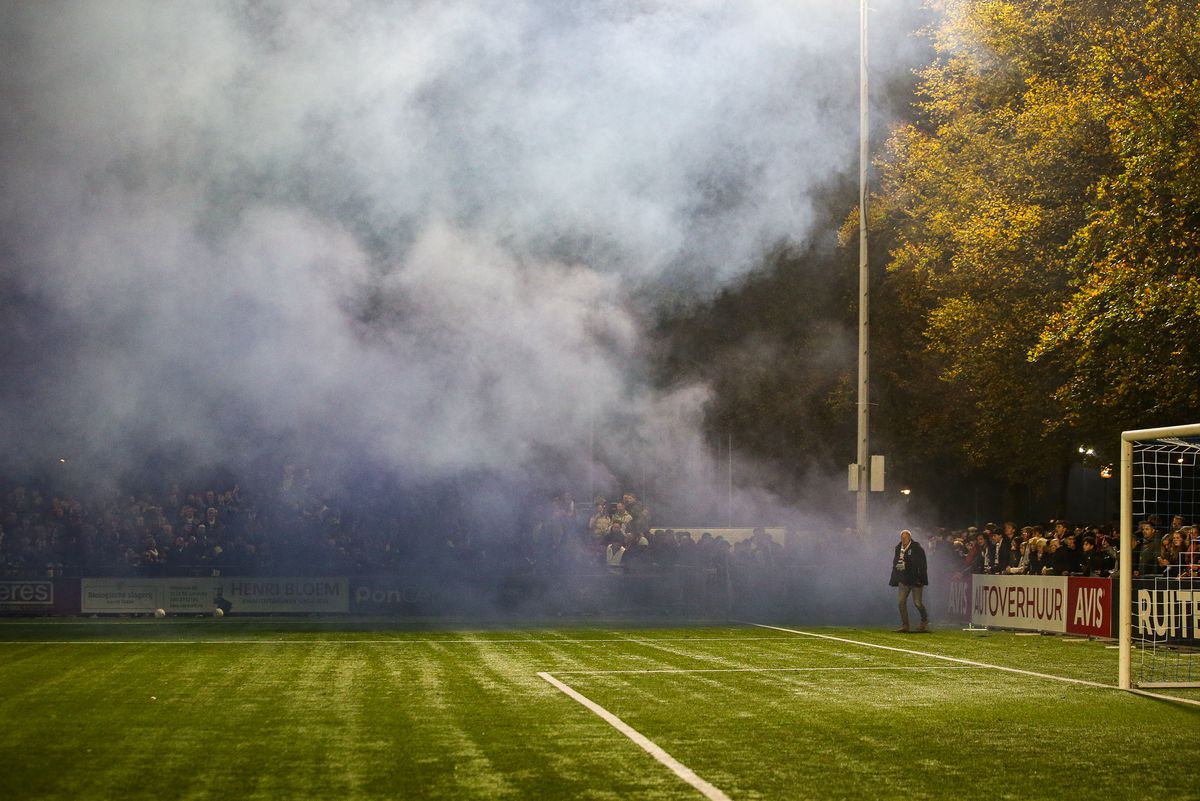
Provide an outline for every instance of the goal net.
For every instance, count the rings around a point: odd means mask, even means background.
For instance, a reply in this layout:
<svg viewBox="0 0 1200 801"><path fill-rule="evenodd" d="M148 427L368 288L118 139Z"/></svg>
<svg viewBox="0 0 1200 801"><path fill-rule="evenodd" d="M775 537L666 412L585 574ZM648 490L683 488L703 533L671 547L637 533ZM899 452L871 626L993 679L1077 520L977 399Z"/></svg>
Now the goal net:
<svg viewBox="0 0 1200 801"><path fill-rule="evenodd" d="M1200 687L1200 540L1195 539L1200 517L1200 424L1126 432L1122 434L1120 589L1120 687L1127 689L1134 687Z"/></svg>

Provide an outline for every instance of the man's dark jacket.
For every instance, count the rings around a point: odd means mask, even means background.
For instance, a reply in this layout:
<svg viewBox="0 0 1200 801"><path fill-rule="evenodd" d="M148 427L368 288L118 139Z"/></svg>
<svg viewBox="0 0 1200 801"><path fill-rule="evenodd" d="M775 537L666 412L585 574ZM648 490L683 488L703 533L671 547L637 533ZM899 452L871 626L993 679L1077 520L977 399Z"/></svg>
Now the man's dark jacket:
<svg viewBox="0 0 1200 801"><path fill-rule="evenodd" d="M897 542L894 551L891 574L889 586L897 586L902 583L911 586L924 586L928 585L927 559L925 553L919 544L913 539L910 544L905 561L905 568L902 572L896 568L901 556L901 543Z"/></svg>

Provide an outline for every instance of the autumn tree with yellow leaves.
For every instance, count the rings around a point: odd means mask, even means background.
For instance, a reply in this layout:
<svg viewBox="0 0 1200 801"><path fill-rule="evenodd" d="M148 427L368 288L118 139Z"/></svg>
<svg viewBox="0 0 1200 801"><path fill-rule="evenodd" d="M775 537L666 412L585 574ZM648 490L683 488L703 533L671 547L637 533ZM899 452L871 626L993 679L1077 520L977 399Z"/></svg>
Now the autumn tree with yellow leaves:
<svg viewBox="0 0 1200 801"><path fill-rule="evenodd" d="M898 408L909 408L909 442L958 443L964 461L1019 480L1068 461L1078 442L1114 443L1120 429L1200 420L1200 7L1190 0L943 0L933 38L938 57L921 75L917 120L892 132L879 163L881 187L872 204L872 224L889 253L880 322L892 330L876 361Z"/></svg>

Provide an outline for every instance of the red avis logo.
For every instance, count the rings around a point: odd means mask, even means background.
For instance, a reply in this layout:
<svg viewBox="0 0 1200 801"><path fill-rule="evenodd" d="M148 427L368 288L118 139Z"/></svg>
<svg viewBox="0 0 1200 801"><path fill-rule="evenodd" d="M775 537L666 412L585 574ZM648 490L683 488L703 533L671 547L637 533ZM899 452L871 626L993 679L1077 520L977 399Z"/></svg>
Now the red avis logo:
<svg viewBox="0 0 1200 801"><path fill-rule="evenodd" d="M1109 579L1071 577L1068 583L1068 607L1067 632L1102 637L1112 637L1112 585Z"/></svg>

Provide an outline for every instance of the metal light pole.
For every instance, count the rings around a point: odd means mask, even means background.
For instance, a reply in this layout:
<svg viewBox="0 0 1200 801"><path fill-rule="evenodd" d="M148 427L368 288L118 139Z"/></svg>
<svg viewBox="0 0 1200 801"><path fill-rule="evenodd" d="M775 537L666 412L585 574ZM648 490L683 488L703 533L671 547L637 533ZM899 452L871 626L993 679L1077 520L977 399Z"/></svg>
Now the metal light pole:
<svg viewBox="0 0 1200 801"><path fill-rule="evenodd" d="M860 91L859 250L859 329L857 463L858 478L856 528L860 538L869 533L868 501L869 493L869 394L868 390L869 360L869 286L867 222L869 147L868 47L867 0L860 0Z"/></svg>
<svg viewBox="0 0 1200 801"><path fill-rule="evenodd" d="M733 524L733 466L732 443L732 431L728 435L727 461L728 459L727 479L727 526L732 528Z"/></svg>

